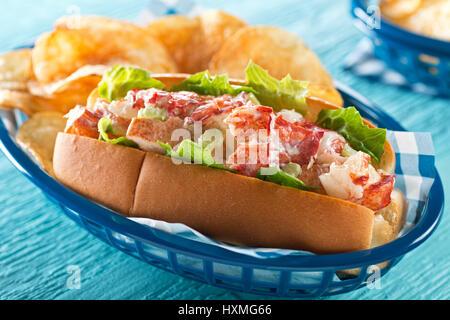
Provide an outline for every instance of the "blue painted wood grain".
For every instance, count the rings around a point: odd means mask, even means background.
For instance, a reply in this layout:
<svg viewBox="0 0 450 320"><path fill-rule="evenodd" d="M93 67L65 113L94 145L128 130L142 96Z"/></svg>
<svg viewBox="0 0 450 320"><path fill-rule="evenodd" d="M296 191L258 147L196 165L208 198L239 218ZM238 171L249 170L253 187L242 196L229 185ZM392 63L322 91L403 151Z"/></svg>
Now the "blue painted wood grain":
<svg viewBox="0 0 450 320"><path fill-rule="evenodd" d="M0 152L0 299L263 299L264 297L228 291L181 278L148 265L113 249L78 227L45 198L42 193L14 168ZM353 26L348 13L350 3L344 0L286 1L256 1L228 0L224 1L197 1L203 6L221 8L239 16L252 24L269 24L278 26L299 34L319 56L333 77L354 88L389 113L409 130L432 132L436 152L437 166L443 180L445 190L449 189L450 165L450 101L413 93L397 88L358 78L342 69L342 62L362 37ZM426 243L404 257L402 261L381 280L381 290L363 288L354 292L333 297L333 299L450 299L450 248L449 244L450 224L446 211L438 229ZM79 7L82 14L101 14L133 20L149 2L133 0L87 1L64 0L54 1L4 1L0 2L0 51L7 51L26 42L52 27L53 21L60 16L74 11L73 4ZM70 277L69 266L78 266L81 276L81 289L72 289L66 285Z"/></svg>

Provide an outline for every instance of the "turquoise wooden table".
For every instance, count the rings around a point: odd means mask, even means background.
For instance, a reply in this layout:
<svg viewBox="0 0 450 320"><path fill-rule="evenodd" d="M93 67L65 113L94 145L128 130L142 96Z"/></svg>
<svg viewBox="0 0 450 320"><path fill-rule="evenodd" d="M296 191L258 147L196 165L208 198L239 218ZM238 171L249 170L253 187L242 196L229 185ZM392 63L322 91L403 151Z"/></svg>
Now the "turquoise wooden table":
<svg viewBox="0 0 450 320"><path fill-rule="evenodd" d="M148 265L114 249L78 227L62 213L0 153L0 299L261 299L265 297L228 291L181 278ZM203 6L220 8L237 15L252 24L269 24L278 26L299 34L319 56L333 77L355 89L389 113L410 131L428 131L432 133L436 154L436 163L446 190L450 189L450 100L430 97L359 78L343 70L342 62L363 36L353 27L349 14L349 2L344 0L286 1L259 1L228 0L212 2L196 1ZM439 227L429 240L408 255L381 280L381 289L363 288L357 291L332 297L334 299L450 299L450 221L449 212L445 212ZM53 21L58 17L78 10L83 14L98 14L133 20L148 3L144 1L130 0L126 1L112 0L107 2L86 0L32 1L2 1L0 3L0 51L10 50L51 29ZM79 272L81 281L79 287L69 284L74 273Z"/></svg>

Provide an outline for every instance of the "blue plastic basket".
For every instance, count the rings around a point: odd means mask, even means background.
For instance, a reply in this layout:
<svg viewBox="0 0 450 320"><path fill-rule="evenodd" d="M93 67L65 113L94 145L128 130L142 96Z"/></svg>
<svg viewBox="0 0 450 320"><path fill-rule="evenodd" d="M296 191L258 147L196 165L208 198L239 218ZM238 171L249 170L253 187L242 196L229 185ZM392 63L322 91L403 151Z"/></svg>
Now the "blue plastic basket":
<svg viewBox="0 0 450 320"><path fill-rule="evenodd" d="M446 96L450 96L450 42L435 39L423 36L403 29L381 18L379 25L375 27L369 22L376 18L368 14L368 7L379 1L357 0L352 0L351 13L355 19L355 23L372 41L374 48L374 55L381 60L385 62L387 66L403 75L410 84L423 85L429 90L426 91L439 95Z"/></svg>
<svg viewBox="0 0 450 320"><path fill-rule="evenodd" d="M126 253L157 267L179 275L223 288L258 294L285 297L313 297L343 293L357 289L371 281L370 266L389 260L389 265L381 270L381 276L387 273L404 255L425 241L437 226L443 209L444 197L442 184L438 172L418 222L414 228L405 235L388 244L368 250L350 253L328 255L286 256L270 259L262 259L230 251L220 247L187 239L139 224L91 201L67 188L41 170L15 142L14 135L25 117L19 111L0 111L0 147L15 167L34 183L72 219L91 233L116 248ZM355 92L337 83L346 105L355 105L364 117L385 128L398 131L405 130L396 121ZM358 276L341 279L336 276L336 272L351 268L362 268ZM296 281L303 277L311 280L307 281Z"/></svg>

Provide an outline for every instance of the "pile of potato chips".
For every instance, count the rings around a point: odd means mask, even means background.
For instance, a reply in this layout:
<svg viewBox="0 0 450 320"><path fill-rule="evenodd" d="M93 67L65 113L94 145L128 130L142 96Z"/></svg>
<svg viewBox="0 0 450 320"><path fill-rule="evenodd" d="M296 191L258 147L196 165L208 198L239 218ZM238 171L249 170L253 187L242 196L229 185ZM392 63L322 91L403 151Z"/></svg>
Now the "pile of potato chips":
<svg viewBox="0 0 450 320"><path fill-rule="evenodd" d="M450 0L381 0L380 5L380 10L382 15L391 21L411 31L430 37L447 41L450 41Z"/></svg>
<svg viewBox="0 0 450 320"><path fill-rule="evenodd" d="M77 105L85 105L88 97L108 68L117 64L137 66L148 70L153 73L194 73L209 69L211 74L229 73L230 78L245 79L244 70L250 60L266 69L275 77L282 78L289 73L294 79L310 81L308 94L342 106L342 98L333 85L332 79L323 67L317 56L295 35L278 28L266 26L250 26L238 18L218 10L209 10L194 18L176 15L164 17L143 28L132 23L99 16L65 16L56 21L53 31L40 35L32 49L22 49L0 55L0 108L17 108L32 117L19 129L17 139L43 166L48 172L52 172L51 160L56 132L64 130L64 114Z"/></svg>

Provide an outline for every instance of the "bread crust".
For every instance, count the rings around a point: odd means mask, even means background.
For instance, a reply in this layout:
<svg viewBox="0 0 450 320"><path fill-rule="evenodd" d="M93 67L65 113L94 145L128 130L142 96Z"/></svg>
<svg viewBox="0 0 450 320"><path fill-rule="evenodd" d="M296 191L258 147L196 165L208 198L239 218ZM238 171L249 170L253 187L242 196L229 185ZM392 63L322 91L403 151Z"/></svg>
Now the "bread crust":
<svg viewBox="0 0 450 320"><path fill-rule="evenodd" d="M59 132L56 140L53 161L53 168L57 179L77 192L127 216L134 201L135 190L141 166L145 156L145 152L136 149L118 146L108 143L104 143L95 139Z"/></svg>
<svg viewBox="0 0 450 320"><path fill-rule="evenodd" d="M169 157L103 142L95 139L63 133L59 133L56 141L54 159L54 169L57 179L74 190L126 216L149 218L183 223L213 238L241 245L265 247L274 247L304 250L322 254L349 252L367 249L371 246L375 212L365 207L350 202L311 192L299 190L220 170L193 164L174 164ZM307 97L309 112L306 117L313 122L322 108L333 109L340 107L317 98ZM380 167L389 173L395 168L395 154L387 141ZM186 75L164 75L152 75L169 86L184 80ZM397 224L395 230L401 228Z"/></svg>
<svg viewBox="0 0 450 320"><path fill-rule="evenodd" d="M100 141L95 139L63 133L59 133L55 145L54 165L55 175L60 181L76 191L126 216L151 218L171 222L180 222L216 239L242 245L285 248L307 250L318 253L332 253L356 251L369 248L371 240L374 215L372 210L350 202L310 192L277 185L269 182L195 164L174 164L171 158L149 152L145 152Z"/></svg>
<svg viewBox="0 0 450 320"><path fill-rule="evenodd" d="M181 222L215 239L249 246L274 247L309 250L319 253L330 253L362 250L369 247L373 222L373 213L370 209L345 201L314 193L281 186L254 178L192 164L174 164L170 158L148 152L145 157L136 189L135 201L130 215L137 217L147 217L172 222Z"/></svg>

